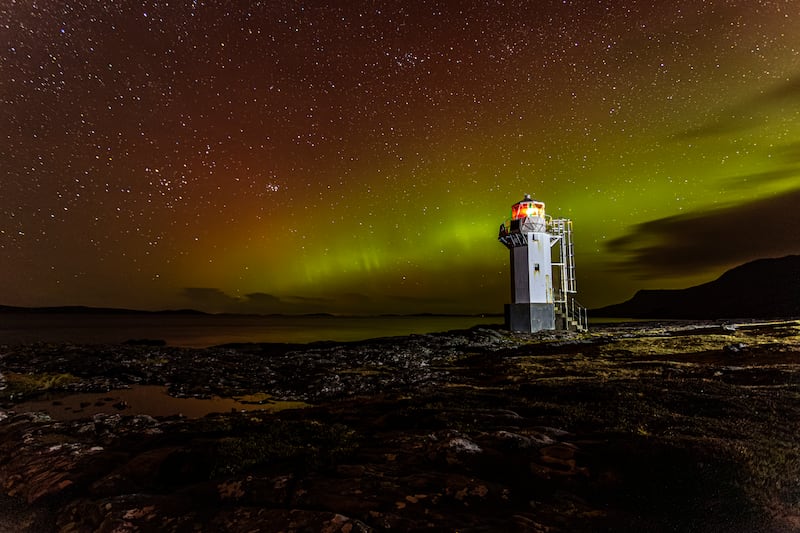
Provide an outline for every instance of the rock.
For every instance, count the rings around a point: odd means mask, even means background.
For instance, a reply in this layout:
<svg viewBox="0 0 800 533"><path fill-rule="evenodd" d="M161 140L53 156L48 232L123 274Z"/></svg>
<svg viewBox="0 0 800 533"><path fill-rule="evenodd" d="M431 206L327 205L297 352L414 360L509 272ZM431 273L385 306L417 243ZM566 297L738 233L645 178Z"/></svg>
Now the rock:
<svg viewBox="0 0 800 533"><path fill-rule="evenodd" d="M457 453L466 454L473 454L480 453L483 451L480 446L468 439L461 437L457 437L449 440L446 445L452 450Z"/></svg>
<svg viewBox="0 0 800 533"><path fill-rule="evenodd" d="M554 443L555 441L550 437L535 431L529 431L525 434L519 434L503 430L495 433L494 437L502 443L504 448L513 450L518 449L523 449L540 448Z"/></svg>
<svg viewBox="0 0 800 533"><path fill-rule="evenodd" d="M744 343L740 342L739 343L735 343L724 346L723 351L728 354L735 355L742 353L748 349L748 345Z"/></svg>
<svg viewBox="0 0 800 533"><path fill-rule="evenodd" d="M312 531L322 533L369 533L374 530L362 522L337 513L324 512L294 509L290 510L237 508L229 511L223 511L217 514L211 522L211 527L219 531L243 532L252 531L259 531L265 533L277 533L287 531Z"/></svg>
<svg viewBox="0 0 800 533"><path fill-rule="evenodd" d="M180 451L181 447L167 447L151 449L131 457L104 477L93 483L89 489L91 494L98 496L110 496L118 494L143 492L163 485L162 480L164 463L174 454Z"/></svg>

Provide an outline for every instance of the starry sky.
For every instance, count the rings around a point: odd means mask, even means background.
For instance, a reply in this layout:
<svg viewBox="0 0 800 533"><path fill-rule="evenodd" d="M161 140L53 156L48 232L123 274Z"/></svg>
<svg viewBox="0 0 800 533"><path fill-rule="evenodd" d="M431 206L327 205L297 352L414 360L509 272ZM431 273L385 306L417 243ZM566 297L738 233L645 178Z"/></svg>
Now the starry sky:
<svg viewBox="0 0 800 533"><path fill-rule="evenodd" d="M0 304L25 306L84 305L155 309L195 308L213 312L458 313L500 312L509 298L508 251L496 241L498 227L526 192L546 203L548 214L574 221L579 301L590 308L622 301L639 289L683 287L711 280L729 268L753 259L800 252L800 0L547 0L527 1L357 0L344 2L171 0L146 2L2 0L0 14Z"/></svg>

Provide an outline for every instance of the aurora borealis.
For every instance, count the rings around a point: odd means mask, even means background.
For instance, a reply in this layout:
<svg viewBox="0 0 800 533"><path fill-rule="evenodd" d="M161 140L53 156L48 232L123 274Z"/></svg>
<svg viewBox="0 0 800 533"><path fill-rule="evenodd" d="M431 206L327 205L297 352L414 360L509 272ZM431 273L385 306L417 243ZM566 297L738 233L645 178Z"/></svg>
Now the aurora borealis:
<svg viewBox="0 0 800 533"><path fill-rule="evenodd" d="M622 301L638 289L681 287L713 279L726 269L755 258L800 252L800 0L528 1L167 2L9 1L0 6L0 304L28 306L73 304L150 309L191 307L209 311L379 313L410 312L500 312L508 294L508 253L496 240L498 226L525 192L546 203L548 214L574 220L579 301L591 307Z"/></svg>

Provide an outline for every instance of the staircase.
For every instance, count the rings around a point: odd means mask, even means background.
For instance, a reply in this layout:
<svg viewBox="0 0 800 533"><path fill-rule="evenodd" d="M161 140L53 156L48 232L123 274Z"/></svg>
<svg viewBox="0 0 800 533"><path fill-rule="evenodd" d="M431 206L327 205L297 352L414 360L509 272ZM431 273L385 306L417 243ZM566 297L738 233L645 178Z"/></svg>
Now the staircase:
<svg viewBox="0 0 800 533"><path fill-rule="evenodd" d="M561 325L560 329L572 331L584 332L588 330L588 320L587 309L581 305L573 298L568 298L568 305L561 302L556 302L555 311L556 323Z"/></svg>

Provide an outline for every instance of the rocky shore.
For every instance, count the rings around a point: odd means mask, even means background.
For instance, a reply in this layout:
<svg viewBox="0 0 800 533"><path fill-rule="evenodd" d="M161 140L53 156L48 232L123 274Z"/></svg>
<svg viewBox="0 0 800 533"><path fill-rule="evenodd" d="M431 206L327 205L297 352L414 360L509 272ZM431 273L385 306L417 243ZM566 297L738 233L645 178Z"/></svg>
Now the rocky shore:
<svg viewBox="0 0 800 533"><path fill-rule="evenodd" d="M800 532L800 321L763 323L647 323L597 327L588 333L519 335L491 327L342 344L275 345L246 344L187 350L145 342L108 346L46 345L0 346L0 531L236 531L462 531L594 532L599 531ZM177 413L155 416L115 397L115 390L160 386L174 399L248 398L247 408L193 417ZM72 394L107 394L94 414L72 406L69 418L56 414Z"/></svg>

